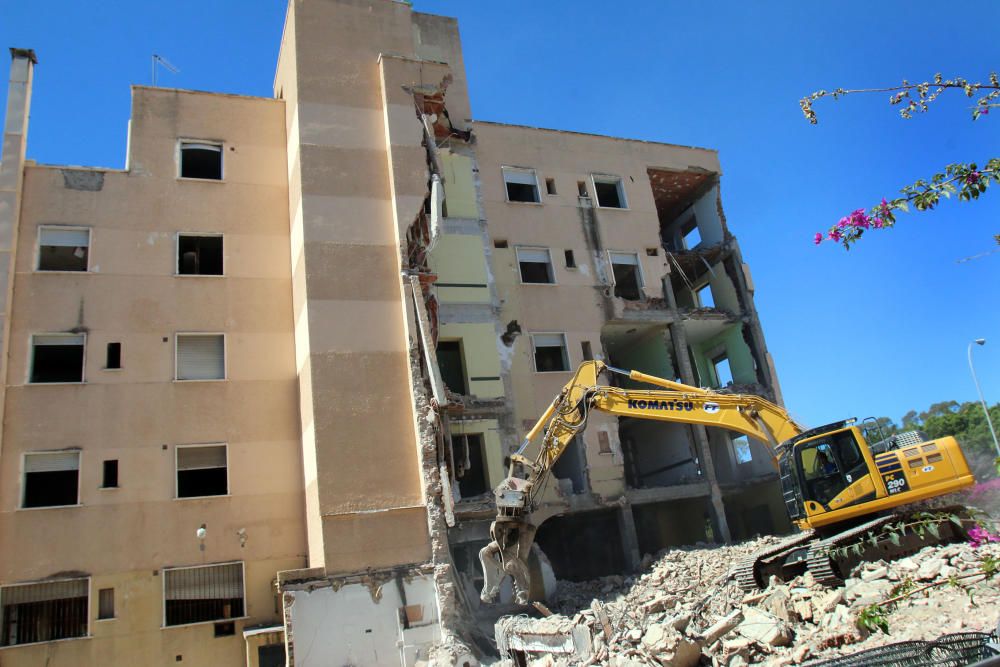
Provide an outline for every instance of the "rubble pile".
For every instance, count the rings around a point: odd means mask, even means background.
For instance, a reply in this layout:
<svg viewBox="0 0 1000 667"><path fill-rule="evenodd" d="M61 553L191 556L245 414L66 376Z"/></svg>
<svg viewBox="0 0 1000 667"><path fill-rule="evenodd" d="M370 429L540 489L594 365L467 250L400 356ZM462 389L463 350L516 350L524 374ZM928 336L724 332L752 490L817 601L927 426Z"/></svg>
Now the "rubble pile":
<svg viewBox="0 0 1000 667"><path fill-rule="evenodd" d="M971 544L965 543L925 548L912 556L893 562L880 561L859 565L841 588L819 586L808 572L784 584L773 577L767 589L746 594L735 582L735 569L742 559L779 540L772 536L736 545L720 546L701 545L664 551L654 563L648 556L642 574L631 577L614 576L583 583L560 582L551 617L507 616L496 625L497 645L502 657L518 656L530 665L606 665L619 666L655 665L740 667L747 664L790 665L843 655L904 640L932 639L949 632L994 630L1000 617L1000 585L982 573L984 557L1000 558L1000 543ZM887 600L905 588L917 589L936 582L946 583L925 589L885 609L890 635L858 627L861 610Z"/></svg>

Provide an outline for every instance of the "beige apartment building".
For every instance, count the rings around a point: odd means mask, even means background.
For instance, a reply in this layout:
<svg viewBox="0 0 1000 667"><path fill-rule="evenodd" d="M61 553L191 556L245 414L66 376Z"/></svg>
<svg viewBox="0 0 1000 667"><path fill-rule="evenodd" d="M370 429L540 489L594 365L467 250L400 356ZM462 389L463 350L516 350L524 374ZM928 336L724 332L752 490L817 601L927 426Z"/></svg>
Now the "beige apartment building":
<svg viewBox="0 0 1000 667"><path fill-rule="evenodd" d="M289 4L271 99L134 86L125 169L37 164L25 157L35 53L13 48L0 173L3 428L0 434L0 665L410 665L429 660L474 665L493 618L514 606L480 607L478 553L494 512L490 491L507 473L507 458L580 362L592 358L697 385L782 398L753 303L753 280L722 210L718 154L711 150L472 120L456 20L419 13L398 0L293 0ZM636 569L644 553L701 540L727 541L788 528L773 469L762 445L718 429L594 416L588 429L559 462L543 501L555 516L538 530L540 580L587 578Z"/></svg>

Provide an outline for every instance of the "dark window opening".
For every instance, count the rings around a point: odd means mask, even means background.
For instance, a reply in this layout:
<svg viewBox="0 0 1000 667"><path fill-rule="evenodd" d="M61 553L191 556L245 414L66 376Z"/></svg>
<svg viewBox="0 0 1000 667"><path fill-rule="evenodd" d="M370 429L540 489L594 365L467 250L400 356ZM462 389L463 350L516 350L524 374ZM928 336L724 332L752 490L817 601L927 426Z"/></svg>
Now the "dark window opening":
<svg viewBox="0 0 1000 667"><path fill-rule="evenodd" d="M84 369L84 339L82 335L63 336L53 335L39 335L33 337L30 383L82 382Z"/></svg>
<svg viewBox="0 0 1000 667"><path fill-rule="evenodd" d="M222 147L216 144L194 143L181 143L181 177L188 178L222 180Z"/></svg>
<svg viewBox="0 0 1000 667"><path fill-rule="evenodd" d="M11 646L88 636L88 580L83 579L14 586L0 587L0 600L2 604L2 626L0 630L0 646Z"/></svg>
<svg viewBox="0 0 1000 667"><path fill-rule="evenodd" d="M556 578L571 581L584 581L603 576L619 574L627 569L618 514L617 510L601 510L554 517L545 521L537 532L536 541L551 562Z"/></svg>
<svg viewBox="0 0 1000 667"><path fill-rule="evenodd" d="M658 248L653 247L651 248L646 248L646 255L654 257L659 255L659 251Z"/></svg>
<svg viewBox="0 0 1000 667"><path fill-rule="evenodd" d="M227 454L225 445L211 445L213 446L177 447L177 494L178 498L228 495Z"/></svg>
<svg viewBox="0 0 1000 667"><path fill-rule="evenodd" d="M585 361L590 361L594 359L592 350L592 346L590 341L581 341L582 356Z"/></svg>
<svg viewBox="0 0 1000 667"><path fill-rule="evenodd" d="M565 266L568 268L577 268L575 260L574 251L568 248L565 252Z"/></svg>
<svg viewBox="0 0 1000 667"><path fill-rule="evenodd" d="M522 283L545 284L555 283L551 263L551 258L547 249L519 249L517 253L521 278Z"/></svg>
<svg viewBox="0 0 1000 667"><path fill-rule="evenodd" d="M581 437L577 436L571 440L563 454L556 462L552 468L552 474L561 482L560 486L567 485L566 490L573 494L580 494L586 492L585 462Z"/></svg>
<svg viewBox="0 0 1000 667"><path fill-rule="evenodd" d="M515 202L519 202L540 203L537 181L533 170L509 169L504 169L503 173L508 201Z"/></svg>
<svg viewBox="0 0 1000 667"><path fill-rule="evenodd" d="M498 249L503 249L508 248L508 241L505 239L494 239L494 247Z"/></svg>
<svg viewBox="0 0 1000 667"><path fill-rule="evenodd" d="M548 195L557 195L556 185L554 179L555 178L546 178L545 180L546 186L546 190Z"/></svg>
<svg viewBox="0 0 1000 667"><path fill-rule="evenodd" d="M109 370L120 369L121 367L121 342L113 342L107 344L106 360L106 364L105 368Z"/></svg>
<svg viewBox="0 0 1000 667"><path fill-rule="evenodd" d="M636 263L621 263L612 261L612 266L615 282L614 296L628 300L637 300L641 298L640 280L639 279L637 259L633 255L631 261Z"/></svg>
<svg viewBox="0 0 1000 667"><path fill-rule="evenodd" d="M24 478L24 495L23 508L53 507L76 505L78 501L78 469L39 472L26 472Z"/></svg>
<svg viewBox="0 0 1000 667"><path fill-rule="evenodd" d="M285 647L284 643L261 646L258 647L258 663L259 667L285 667L286 661Z"/></svg>
<svg viewBox="0 0 1000 667"><path fill-rule="evenodd" d="M621 180L608 181L595 179L594 184L598 205L604 208L625 208L624 198L622 192Z"/></svg>
<svg viewBox="0 0 1000 667"><path fill-rule="evenodd" d="M231 622L214 623L214 637L222 637L235 635L235 624Z"/></svg>
<svg viewBox="0 0 1000 667"><path fill-rule="evenodd" d="M178 275L223 275L223 237L219 235L206 236L194 235L179 235L178 240Z"/></svg>
<svg viewBox="0 0 1000 667"><path fill-rule="evenodd" d="M578 191L578 195L581 197L589 197L585 181L577 181Z"/></svg>
<svg viewBox="0 0 1000 667"><path fill-rule="evenodd" d="M99 589L98 619L112 619L115 617L114 602L114 588Z"/></svg>
<svg viewBox="0 0 1000 667"><path fill-rule="evenodd" d="M439 341L437 348L438 364L443 382L449 390L457 394L465 395L467 391L466 387L464 363L461 346L461 341Z"/></svg>
<svg viewBox="0 0 1000 667"><path fill-rule="evenodd" d="M89 230L76 228L44 228L39 228L38 271L67 271L86 272L88 268L88 261L90 237Z"/></svg>
<svg viewBox="0 0 1000 667"><path fill-rule="evenodd" d="M484 449L484 440L482 434L452 435L456 469L456 476L461 498L469 498L481 495L490 490L489 486Z"/></svg>
<svg viewBox="0 0 1000 667"><path fill-rule="evenodd" d="M550 372L569 371L569 366L564 337L559 334L539 334L533 336L534 348L535 369L539 372Z"/></svg>
<svg viewBox="0 0 1000 667"><path fill-rule="evenodd" d="M244 616L244 582L241 562L229 564L190 568L170 569L164 571L165 625L170 626L238 618Z"/></svg>
<svg viewBox="0 0 1000 667"><path fill-rule="evenodd" d="M117 488L119 485L118 464L118 460L105 460L103 463L103 467L102 488Z"/></svg>

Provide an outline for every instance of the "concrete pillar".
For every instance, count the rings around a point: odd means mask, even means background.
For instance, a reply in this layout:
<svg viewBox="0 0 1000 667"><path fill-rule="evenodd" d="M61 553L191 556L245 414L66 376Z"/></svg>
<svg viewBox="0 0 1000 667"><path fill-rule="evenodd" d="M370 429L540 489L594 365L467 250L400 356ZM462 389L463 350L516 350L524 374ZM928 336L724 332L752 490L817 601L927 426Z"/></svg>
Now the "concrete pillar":
<svg viewBox="0 0 1000 667"><path fill-rule="evenodd" d="M726 517L723 499L717 480L706 427L699 425L692 426L700 464L709 487L715 522L719 530L719 535L725 543L732 540ZM694 385L695 379L687 344L684 322L678 315L669 276L664 276L664 290L674 316L673 321L668 325L667 330L674 347L674 357L677 363L676 367L683 383Z"/></svg>
<svg viewBox="0 0 1000 667"><path fill-rule="evenodd" d="M19 223L20 203L23 184L24 166L34 65L38 62L34 50L11 48L12 61L10 71L6 112L3 131L2 152L0 156L0 380L0 423L3 419L4 393L7 375L8 346L12 300L14 261Z"/></svg>
<svg viewBox="0 0 1000 667"><path fill-rule="evenodd" d="M626 504L620 507L618 517L624 557L628 572L634 572L638 570L640 565L642 555L639 548L637 533L633 516L631 506Z"/></svg>

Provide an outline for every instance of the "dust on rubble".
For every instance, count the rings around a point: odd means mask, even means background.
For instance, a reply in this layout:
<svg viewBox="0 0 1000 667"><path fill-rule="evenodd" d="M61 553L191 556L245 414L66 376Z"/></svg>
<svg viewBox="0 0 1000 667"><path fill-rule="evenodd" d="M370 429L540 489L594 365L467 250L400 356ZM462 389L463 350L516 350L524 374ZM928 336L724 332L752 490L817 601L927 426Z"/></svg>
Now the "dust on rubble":
<svg viewBox="0 0 1000 667"><path fill-rule="evenodd" d="M888 563L880 561L860 565L842 588L828 588L816 583L809 572L784 584L773 577L767 589L747 594L735 583L735 569L742 559L779 540L772 536L733 545L680 548L663 552L654 563L648 556L640 575L607 577L583 583L560 582L550 617L506 616L497 623L496 639L502 657L518 652L532 666L591 665L633 666L654 665L739 667L759 663L775 667L834 657L904 640L932 639L949 632L994 630L1000 617L1000 589L995 580L976 575L962 579L969 589L946 585L927 590L900 603L887 617L891 635L858 629L857 616L864 607L885 600L897 584L909 578L918 586L980 571L983 556L1000 557L1000 544L992 543L976 548L966 543L926 548L907 558ZM501 665L513 664L502 658Z"/></svg>

